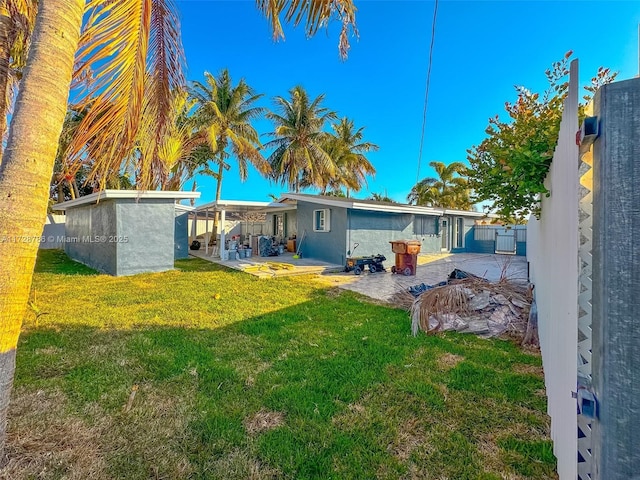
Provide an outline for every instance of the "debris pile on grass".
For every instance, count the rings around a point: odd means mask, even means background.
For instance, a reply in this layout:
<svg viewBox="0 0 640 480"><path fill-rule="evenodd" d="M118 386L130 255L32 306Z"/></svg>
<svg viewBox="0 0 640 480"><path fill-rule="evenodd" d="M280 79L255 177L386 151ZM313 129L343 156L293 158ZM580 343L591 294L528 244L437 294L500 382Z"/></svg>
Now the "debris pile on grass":
<svg viewBox="0 0 640 480"><path fill-rule="evenodd" d="M409 309L412 321L412 332L414 336L420 331L431 333L446 331L457 331L463 333L471 333L484 337L493 337L505 334L514 334L521 337L525 335L531 304L531 294L527 285L519 282L514 282L504 278L497 282L490 282L485 279L460 271L454 271L447 282L443 282L436 286L412 287L409 293L395 299L406 304L409 295L412 300Z"/></svg>

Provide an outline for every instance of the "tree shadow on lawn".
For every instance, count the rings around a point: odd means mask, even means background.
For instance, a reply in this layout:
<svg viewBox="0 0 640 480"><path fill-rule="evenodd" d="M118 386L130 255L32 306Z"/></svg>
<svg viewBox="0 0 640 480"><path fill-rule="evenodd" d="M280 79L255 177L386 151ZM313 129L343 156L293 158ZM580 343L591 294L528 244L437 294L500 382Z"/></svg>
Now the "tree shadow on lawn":
<svg viewBox="0 0 640 480"><path fill-rule="evenodd" d="M99 272L69 258L62 249L41 249L38 251L34 273L46 273L64 275L99 275Z"/></svg>
<svg viewBox="0 0 640 480"><path fill-rule="evenodd" d="M522 365L540 365L539 357L520 352L512 343L453 334L411 337L406 312L363 302L352 292L330 295L320 288L302 302L217 327L193 328L148 325L100 328L80 325L67 326L63 317L50 319L46 328L27 328L19 344L14 398L11 406L9 451L12 457L4 478L24 478L47 469L53 478L227 478L374 478L431 477L496 479L520 474L524 478L555 478L555 460L549 457L548 423L542 377L522 369ZM247 427L259 416L278 419L259 429ZM452 366L440 360L442 356L458 355L461 360Z"/></svg>
<svg viewBox="0 0 640 480"><path fill-rule="evenodd" d="M47 273L63 275L101 275L101 273L83 264L69 258L63 250L59 249L40 249L38 252L34 272L37 273ZM188 258L175 260L174 265L177 270L187 272L203 272L222 271L235 274L243 272L197 258Z"/></svg>

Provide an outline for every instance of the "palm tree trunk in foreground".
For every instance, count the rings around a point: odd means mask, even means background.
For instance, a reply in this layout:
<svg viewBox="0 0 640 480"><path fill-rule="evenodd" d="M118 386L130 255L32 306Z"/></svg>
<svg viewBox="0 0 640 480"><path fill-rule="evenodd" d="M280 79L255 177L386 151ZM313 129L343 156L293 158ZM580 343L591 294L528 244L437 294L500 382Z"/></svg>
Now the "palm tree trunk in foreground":
<svg viewBox="0 0 640 480"><path fill-rule="evenodd" d="M77 49L85 0L41 0L36 22L32 44L11 124L7 146L0 166L0 279L0 458L4 458L4 448L8 405L12 387L17 343L29 297L36 256L46 216L50 181L53 171L56 153L66 111L75 53Z"/></svg>
<svg viewBox="0 0 640 480"><path fill-rule="evenodd" d="M1 2L0 5L0 157L2 153L2 145L1 141L4 137L7 125L7 113L8 108L7 101L7 91L10 72L10 56L9 33L11 26L11 18L5 2Z"/></svg>

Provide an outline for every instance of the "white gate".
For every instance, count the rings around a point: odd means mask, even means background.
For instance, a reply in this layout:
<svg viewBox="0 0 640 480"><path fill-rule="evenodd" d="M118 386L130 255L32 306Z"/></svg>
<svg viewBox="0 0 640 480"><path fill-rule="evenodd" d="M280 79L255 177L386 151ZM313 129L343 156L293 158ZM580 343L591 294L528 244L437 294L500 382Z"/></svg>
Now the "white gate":
<svg viewBox="0 0 640 480"><path fill-rule="evenodd" d="M497 229L495 235L495 254L516 254L516 229Z"/></svg>

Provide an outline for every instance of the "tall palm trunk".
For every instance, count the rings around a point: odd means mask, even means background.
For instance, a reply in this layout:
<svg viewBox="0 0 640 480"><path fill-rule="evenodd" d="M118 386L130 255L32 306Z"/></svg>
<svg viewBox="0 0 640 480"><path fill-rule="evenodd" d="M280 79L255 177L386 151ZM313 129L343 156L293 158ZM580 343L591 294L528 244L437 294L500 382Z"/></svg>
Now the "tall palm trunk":
<svg viewBox="0 0 640 480"><path fill-rule="evenodd" d="M9 34L12 22L9 12L6 5L6 0L0 1L0 157L2 153L2 140L5 134L7 126L7 113L8 108L7 99L7 90L9 81L10 69L10 55Z"/></svg>
<svg viewBox="0 0 640 480"><path fill-rule="evenodd" d="M40 0L32 44L11 123L7 146L0 165L0 274L0 453L3 457L8 406L14 375L16 347L29 296L36 256L46 216L50 181L52 175L59 139L65 117L75 53L77 49L85 0Z"/></svg>
<svg viewBox="0 0 640 480"><path fill-rule="evenodd" d="M217 203L221 197L221 190L224 168L224 153L226 149L228 143L226 139L218 139L219 151L220 158L219 167L217 175L216 193L215 200ZM217 244L218 232L218 227L220 220L220 212L216 210L214 213L213 230L213 239ZM225 246L220 246L220 253Z"/></svg>
<svg viewBox="0 0 640 480"><path fill-rule="evenodd" d="M225 162L221 161L219 167L217 175L217 180L215 201L218 202L221 196L221 187L224 168L224 163ZM217 209L214 213L213 228L213 237L209 244L212 245L215 241L217 245L218 231L218 227L220 219L220 213Z"/></svg>
<svg viewBox="0 0 640 480"><path fill-rule="evenodd" d="M219 166L219 169L217 175L216 195L215 198L216 201L219 201L221 197L221 187L224 168L224 165L222 161Z"/></svg>
<svg viewBox="0 0 640 480"><path fill-rule="evenodd" d="M58 181L57 188L57 203L61 203L65 201L64 188L64 186L61 179Z"/></svg>

